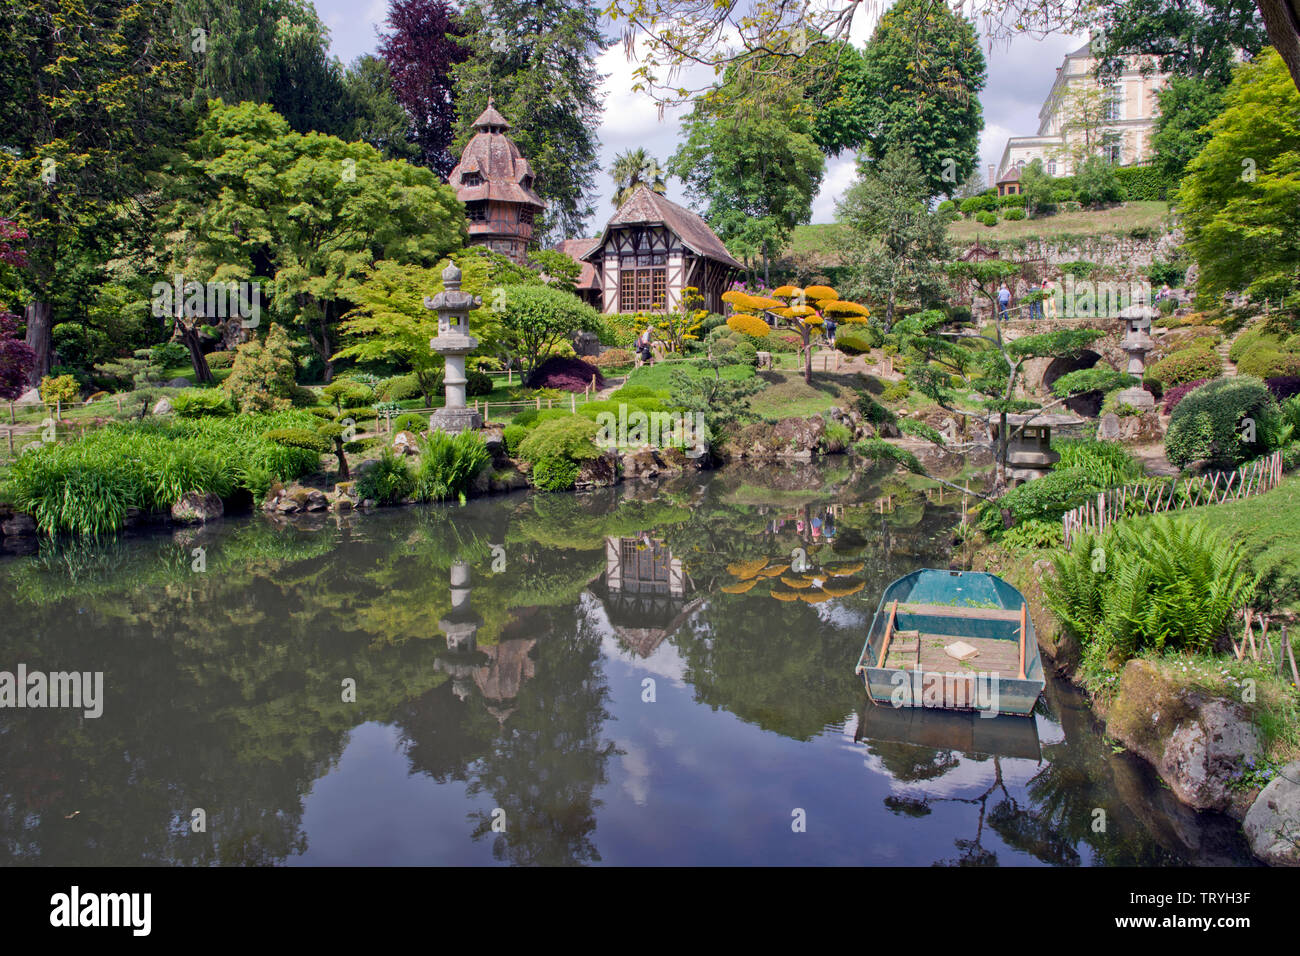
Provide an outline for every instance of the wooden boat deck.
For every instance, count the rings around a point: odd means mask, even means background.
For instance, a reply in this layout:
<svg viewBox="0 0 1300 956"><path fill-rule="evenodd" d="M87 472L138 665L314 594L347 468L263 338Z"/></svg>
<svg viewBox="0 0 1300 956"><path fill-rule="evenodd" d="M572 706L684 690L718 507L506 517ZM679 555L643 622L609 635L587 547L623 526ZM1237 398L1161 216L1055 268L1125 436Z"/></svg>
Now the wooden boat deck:
<svg viewBox="0 0 1300 956"><path fill-rule="evenodd" d="M968 672L996 673L1009 677L1016 677L1020 671L1020 646L1018 641L1002 639L932 634L914 631L894 631L888 648L885 668L947 672ZM959 640L977 649L978 654L961 662L948 655L944 648Z"/></svg>

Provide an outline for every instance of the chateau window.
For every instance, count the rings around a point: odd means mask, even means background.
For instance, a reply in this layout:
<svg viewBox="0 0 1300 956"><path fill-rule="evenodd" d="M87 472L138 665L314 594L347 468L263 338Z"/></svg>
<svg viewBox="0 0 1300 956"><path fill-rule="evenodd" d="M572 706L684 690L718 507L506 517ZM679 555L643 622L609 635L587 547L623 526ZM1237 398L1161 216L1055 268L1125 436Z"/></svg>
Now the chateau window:
<svg viewBox="0 0 1300 956"><path fill-rule="evenodd" d="M662 265L663 255L638 257L624 254L619 274L620 309L625 312L665 311L666 307L666 269ZM659 265L647 262L644 266L636 262L629 263L628 259L635 260L639 258L660 259Z"/></svg>
<svg viewBox="0 0 1300 956"><path fill-rule="evenodd" d="M470 222L486 222L488 217L487 212L487 203L483 200L466 203L467 217Z"/></svg>
<svg viewBox="0 0 1300 956"><path fill-rule="evenodd" d="M1057 176L1057 170L1058 168L1056 160L1050 160L1047 169L1048 175L1053 177Z"/></svg>
<svg viewBox="0 0 1300 956"><path fill-rule="evenodd" d="M462 186L478 186L482 185L482 176L477 172L466 172L460 176Z"/></svg>
<svg viewBox="0 0 1300 956"><path fill-rule="evenodd" d="M1122 165L1122 146L1118 143L1114 143L1104 147L1104 153L1107 159L1114 165Z"/></svg>

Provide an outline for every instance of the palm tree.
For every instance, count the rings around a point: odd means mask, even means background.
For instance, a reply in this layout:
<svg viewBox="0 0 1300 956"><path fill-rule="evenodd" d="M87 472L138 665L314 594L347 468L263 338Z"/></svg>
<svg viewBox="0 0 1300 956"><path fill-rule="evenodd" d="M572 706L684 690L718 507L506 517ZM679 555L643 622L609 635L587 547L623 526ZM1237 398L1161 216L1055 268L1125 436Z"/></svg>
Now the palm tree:
<svg viewBox="0 0 1300 956"><path fill-rule="evenodd" d="M648 186L655 192L663 195L666 191L665 172L660 166L658 160L648 154L643 147L625 151L616 157L611 173L616 189L614 197L615 206L620 207L629 199L637 187L643 184Z"/></svg>

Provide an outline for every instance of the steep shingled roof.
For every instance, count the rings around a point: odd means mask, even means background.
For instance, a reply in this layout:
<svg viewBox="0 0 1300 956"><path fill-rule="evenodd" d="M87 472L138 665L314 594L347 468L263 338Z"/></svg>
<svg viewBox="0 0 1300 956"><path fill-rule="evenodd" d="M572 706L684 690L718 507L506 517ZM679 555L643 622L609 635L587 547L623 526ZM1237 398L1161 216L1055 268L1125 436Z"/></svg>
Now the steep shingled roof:
<svg viewBox="0 0 1300 956"><path fill-rule="evenodd" d="M591 262L584 259L587 253L598 247L600 242L599 238L564 239L556 245L556 250L569 256L579 263L581 271L574 288L598 290L595 269Z"/></svg>
<svg viewBox="0 0 1300 956"><path fill-rule="evenodd" d="M467 202L491 199L531 205L541 210L547 205L530 186L534 174L528 161L524 159L518 147L503 131L510 125L491 103L474 123L479 131L468 142L457 165L449 175L448 181L462 202ZM470 186L461 184L461 175L473 172L479 173L483 180L482 185Z"/></svg>
<svg viewBox="0 0 1300 956"><path fill-rule="evenodd" d="M698 254L741 270L745 267L730 255L721 241L699 215L661 196L643 184L633 194L618 210L608 223L597 243L585 256L591 256L603 246L611 228L623 225L646 224L663 224L678 236L684 244Z"/></svg>

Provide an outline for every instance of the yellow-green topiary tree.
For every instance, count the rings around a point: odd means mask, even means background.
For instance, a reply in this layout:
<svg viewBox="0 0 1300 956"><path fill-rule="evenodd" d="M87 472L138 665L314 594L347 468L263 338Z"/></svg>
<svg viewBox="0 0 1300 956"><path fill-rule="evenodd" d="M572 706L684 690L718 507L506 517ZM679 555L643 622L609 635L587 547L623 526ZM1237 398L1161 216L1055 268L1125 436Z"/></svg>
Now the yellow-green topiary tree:
<svg viewBox="0 0 1300 956"><path fill-rule="evenodd" d="M813 285L802 289L787 284L774 290L770 296L759 296L739 291L730 291L721 296L734 310L727 320L728 327L755 338L765 337L772 327L762 316L769 315L786 322L801 335L804 357L804 378L809 385L812 381L811 346L813 336L822 332L827 314L844 323L865 323L870 314L867 308L857 303L840 300L835 290L829 286Z"/></svg>

